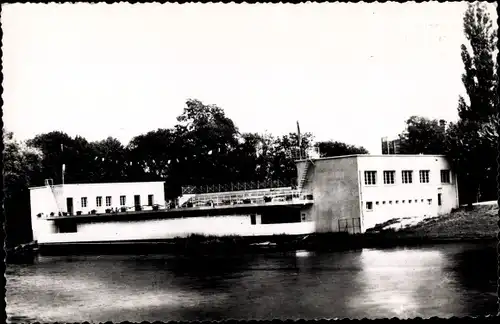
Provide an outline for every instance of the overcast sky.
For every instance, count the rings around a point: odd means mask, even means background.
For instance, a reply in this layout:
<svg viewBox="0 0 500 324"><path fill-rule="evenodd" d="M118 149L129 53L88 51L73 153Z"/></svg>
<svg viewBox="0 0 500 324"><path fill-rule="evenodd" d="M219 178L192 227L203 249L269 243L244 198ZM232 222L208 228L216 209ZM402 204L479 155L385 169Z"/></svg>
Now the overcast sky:
<svg viewBox="0 0 500 324"><path fill-rule="evenodd" d="M189 97L222 107L242 132L269 132L275 135L296 131L296 119L300 122L302 132L312 132L318 140L336 140L366 147L372 154L380 154L380 137L398 135L410 115L457 120L457 97L465 92L460 78L463 70L459 46L465 42L462 24L466 3L450 3L322 4L281 5L269 4L247 5L227 4L72 4L5 4L2 11L4 82L4 127L22 140L40 133L59 130L95 141L112 135L126 144L134 136L154 129L172 127ZM490 11L496 21L495 6Z"/></svg>

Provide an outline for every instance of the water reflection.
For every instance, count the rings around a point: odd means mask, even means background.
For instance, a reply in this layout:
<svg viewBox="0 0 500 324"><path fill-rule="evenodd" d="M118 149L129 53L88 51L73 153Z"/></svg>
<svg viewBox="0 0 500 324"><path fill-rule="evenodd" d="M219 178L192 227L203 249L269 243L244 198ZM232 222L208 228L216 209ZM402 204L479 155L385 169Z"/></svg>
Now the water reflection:
<svg viewBox="0 0 500 324"><path fill-rule="evenodd" d="M364 250L361 256L362 271L357 274L354 280L359 283L361 290L351 302L353 308L359 308L377 317L383 316L405 318L410 318L419 316L428 317L436 316L445 317L461 311L460 296L454 284L456 280L453 273L444 273L443 268L447 261L443 251L435 250L417 250L405 249L390 251ZM429 298L432 298L432 304L429 303Z"/></svg>
<svg viewBox="0 0 500 324"><path fill-rule="evenodd" d="M478 258L491 260L490 267L495 264L496 254L494 247L461 244L409 249L372 250L336 253L297 253L219 257L187 258L162 255L130 256L41 257L32 265L9 265L7 269L7 311L10 320L67 321L130 321L181 320L263 319L278 318L282 319L347 317L352 318L375 317L447 317L496 313L496 271L487 271L478 276L477 266Z"/></svg>

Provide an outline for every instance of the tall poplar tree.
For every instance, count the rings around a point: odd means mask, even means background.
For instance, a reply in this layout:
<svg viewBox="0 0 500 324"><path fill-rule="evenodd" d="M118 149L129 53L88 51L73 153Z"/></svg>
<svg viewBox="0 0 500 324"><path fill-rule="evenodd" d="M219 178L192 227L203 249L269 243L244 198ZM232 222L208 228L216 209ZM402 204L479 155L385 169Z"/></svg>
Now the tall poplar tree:
<svg viewBox="0 0 500 324"><path fill-rule="evenodd" d="M460 96L458 105L459 121L455 124L451 124L447 133L447 139L448 153L458 173L461 190L463 194L461 198L470 204L477 199L494 199L496 195L496 175L498 135L498 81L496 76L497 66L494 54L497 44L496 29L485 5L478 3L469 4L463 19L464 32L468 43L461 46L461 55L465 70L462 79L468 98Z"/></svg>

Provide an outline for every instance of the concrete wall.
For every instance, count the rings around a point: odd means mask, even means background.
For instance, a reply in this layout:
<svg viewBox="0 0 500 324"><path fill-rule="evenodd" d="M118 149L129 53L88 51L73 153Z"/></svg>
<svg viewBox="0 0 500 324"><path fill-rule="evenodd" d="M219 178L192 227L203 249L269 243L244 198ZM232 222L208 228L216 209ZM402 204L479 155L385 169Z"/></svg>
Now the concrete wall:
<svg viewBox="0 0 500 324"><path fill-rule="evenodd" d="M253 225L251 223L250 215L235 216L199 217L173 219L151 220L143 220L124 222L117 221L104 223L91 223L77 224L77 233L53 233L45 232L38 237L38 243L42 244L47 243L95 242L108 241L139 240L153 240L168 239L176 237L185 237L191 234L199 234L219 236L230 235L252 236L282 234L306 234L314 232L314 224L311 222L307 222L283 224L261 224L257 219L257 224Z"/></svg>
<svg viewBox="0 0 500 324"><path fill-rule="evenodd" d="M358 182L357 161L356 156L341 158L328 158L316 160L307 169L307 180L303 187L304 192L312 192L314 199L314 203L311 207L302 209L301 214L303 220L307 221L313 221L316 225L316 232L343 231L346 224L352 224L352 220L360 217L359 185ZM302 161L297 163L298 174L299 180L304 171L306 164L311 162Z"/></svg>
<svg viewBox="0 0 500 324"><path fill-rule="evenodd" d="M361 180L362 228L365 230L394 218L422 216L435 216L450 212L452 208L458 207L458 188L455 174L451 171L451 184L442 184L440 170L450 170L450 165L443 156L427 155L399 155L367 156L358 156L359 176ZM377 181L375 185L364 185L364 171L377 171ZM395 171L395 184L384 184L383 171ZM413 170L412 184L402 183L402 170ZM420 183L419 170L430 170L429 183ZM442 205L438 207L438 193L442 194ZM367 210L366 202L372 202L373 210Z"/></svg>
<svg viewBox="0 0 500 324"><path fill-rule="evenodd" d="M41 233L55 233L57 230L52 222L37 217L37 214L42 213L49 216L52 211L57 214L60 208L62 212L67 212L67 205L66 198L73 197L73 212L82 211L83 214L87 214L94 209L99 213L104 213L107 208L120 208L120 195L126 195L126 206L130 207L134 207L134 195L141 195L141 205L146 205L148 202L148 195L153 194L153 204L164 204L164 186L163 182L131 182L129 183L107 183L85 184L66 184L63 186L57 185L53 187L53 191L48 187L39 187L30 189L30 195L31 213L33 236L36 241ZM102 207L96 207L96 196L102 196ZM81 197L87 197L87 207L82 207L81 202ZM106 206L106 196L112 196L111 206Z"/></svg>

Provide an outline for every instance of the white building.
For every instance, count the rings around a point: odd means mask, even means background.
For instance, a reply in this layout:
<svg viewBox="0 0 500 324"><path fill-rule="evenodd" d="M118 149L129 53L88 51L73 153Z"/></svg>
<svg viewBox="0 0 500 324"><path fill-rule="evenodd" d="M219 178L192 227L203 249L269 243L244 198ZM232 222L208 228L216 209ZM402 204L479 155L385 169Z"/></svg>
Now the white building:
<svg viewBox="0 0 500 324"><path fill-rule="evenodd" d="M158 182L142 182L108 183L70 184L35 187L30 189L31 208L32 214L36 215L40 214L45 215L64 213L69 215L97 213L97 214L104 213L108 210L133 209L140 205L142 210L150 208L154 205L165 205L164 190L164 182Z"/></svg>
<svg viewBox="0 0 500 324"><path fill-rule="evenodd" d="M459 206L457 179L444 156L432 155L352 155L330 158L313 158L297 161L298 188L293 190L286 188L279 190L264 189L244 191L190 195L186 200L205 202L198 206L150 212L154 205L164 205L164 182L77 184L69 184L31 188L31 205L33 236L40 244L65 244L97 242L115 242L169 239L193 234L216 235L262 236L280 234L296 235L317 232L339 232L360 233L395 218L435 216L448 213ZM221 203L234 196L234 201L248 201L241 204L227 204ZM277 197L266 201L272 194Z"/></svg>
<svg viewBox="0 0 500 324"><path fill-rule="evenodd" d="M304 181L303 187L312 192L315 204L302 210L302 219L315 222L317 231L346 231L358 233L395 218L414 217L430 217L448 213L459 206L457 178L445 157L440 155L353 155L345 156L297 161L298 177Z"/></svg>

